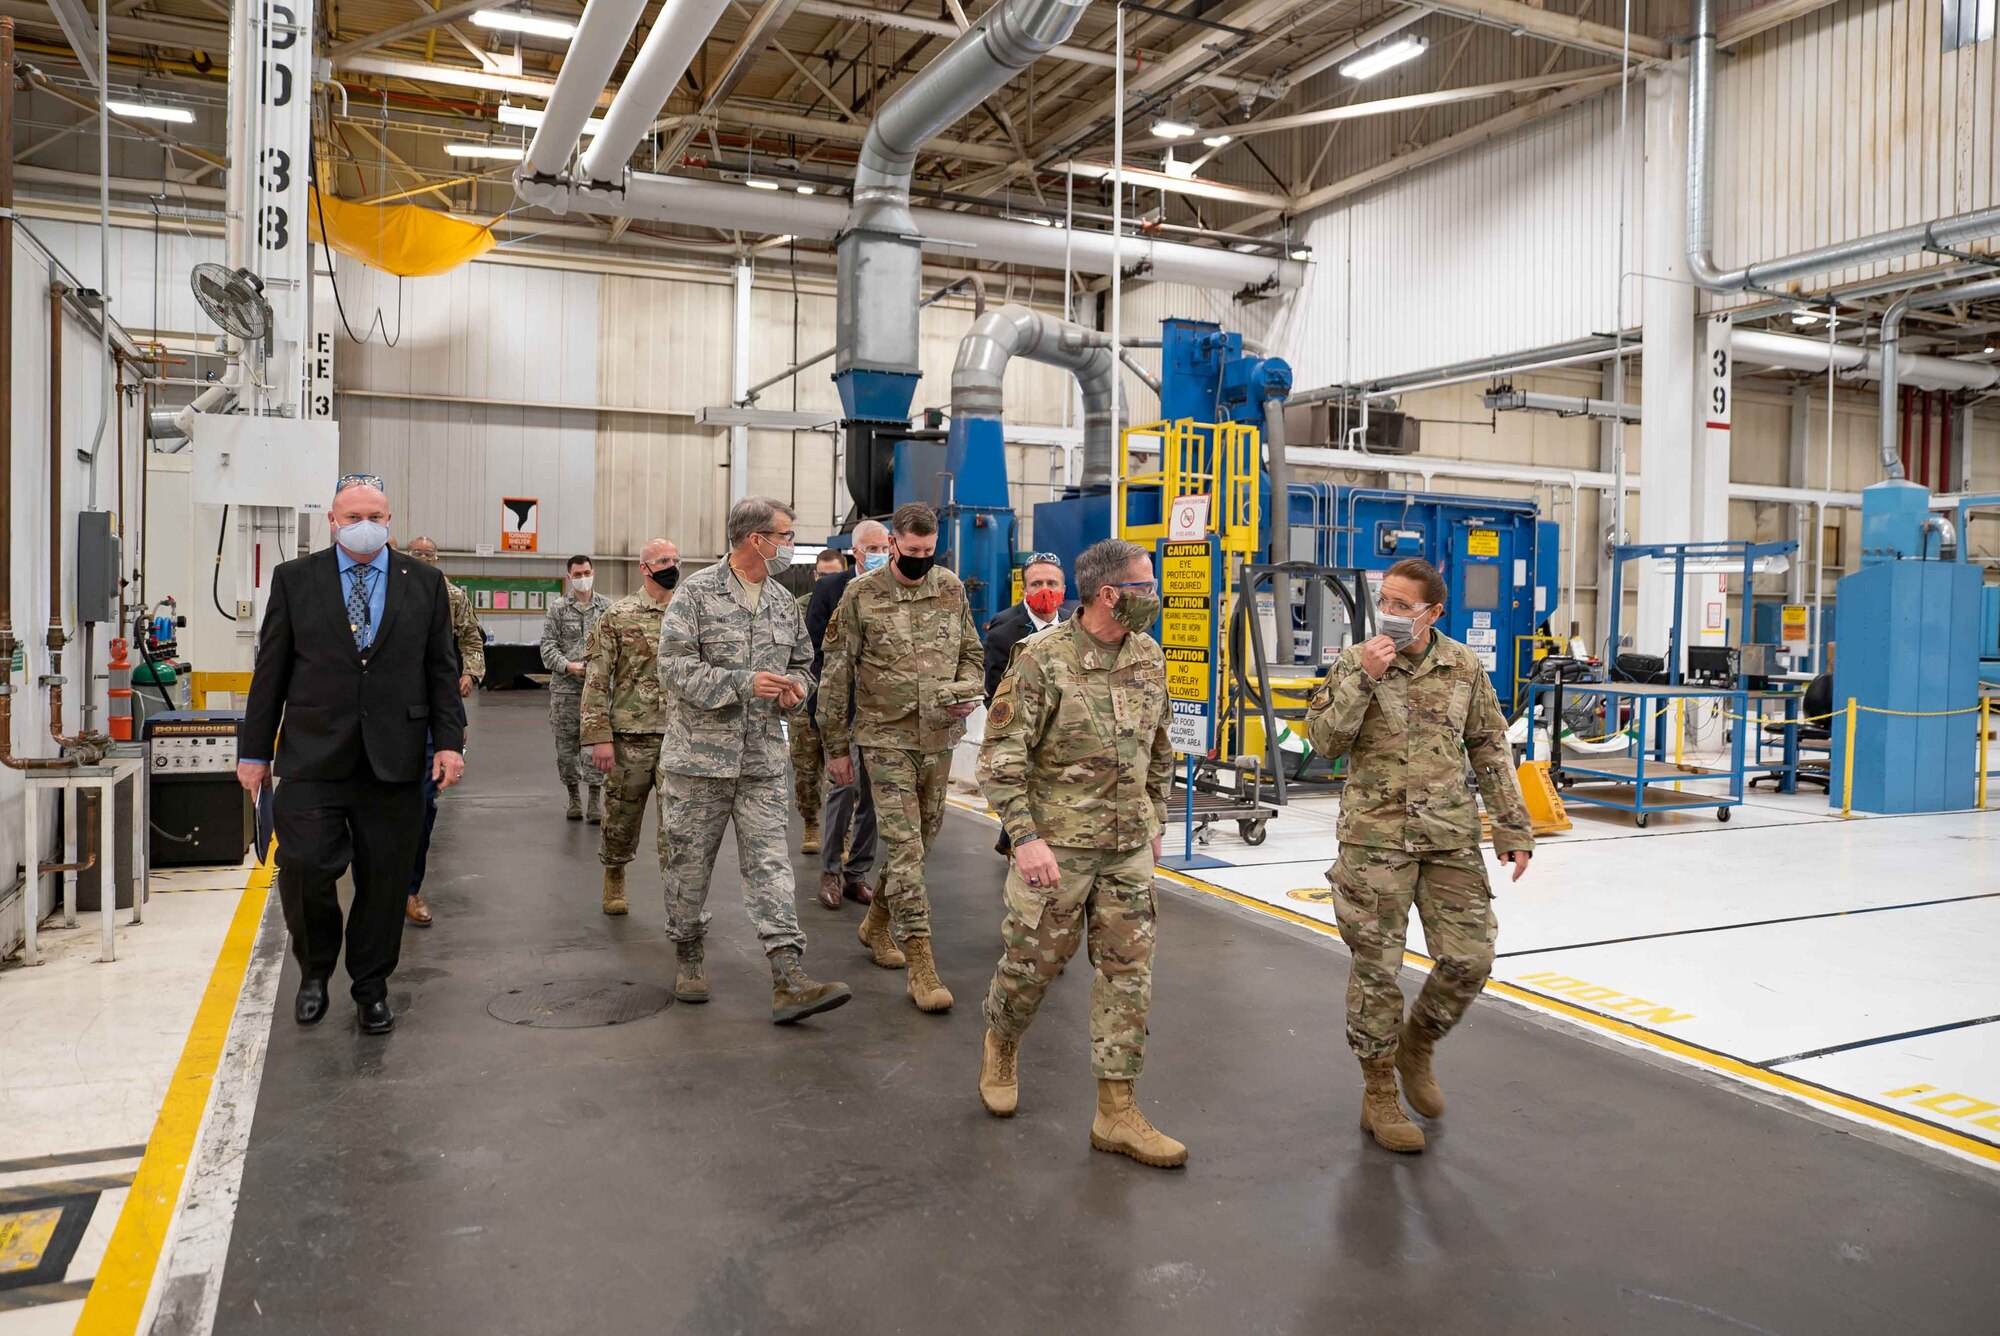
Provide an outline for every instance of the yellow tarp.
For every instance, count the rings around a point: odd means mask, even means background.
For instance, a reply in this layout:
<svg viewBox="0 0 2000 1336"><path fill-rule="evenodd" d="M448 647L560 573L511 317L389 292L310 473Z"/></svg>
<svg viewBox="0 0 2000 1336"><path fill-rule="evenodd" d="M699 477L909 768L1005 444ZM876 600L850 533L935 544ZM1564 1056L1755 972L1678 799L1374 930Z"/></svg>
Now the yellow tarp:
<svg viewBox="0 0 2000 1336"><path fill-rule="evenodd" d="M316 193L309 215L309 238L361 262L400 277L423 277L447 272L492 249L496 242L490 228L453 218L431 209L405 204L373 205L354 204Z"/></svg>

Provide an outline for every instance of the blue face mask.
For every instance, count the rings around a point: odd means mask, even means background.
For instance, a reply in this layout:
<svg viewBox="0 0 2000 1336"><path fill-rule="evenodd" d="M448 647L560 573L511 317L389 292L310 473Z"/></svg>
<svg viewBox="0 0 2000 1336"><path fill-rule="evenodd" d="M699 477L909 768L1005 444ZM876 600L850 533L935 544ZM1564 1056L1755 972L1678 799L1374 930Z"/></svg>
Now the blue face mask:
<svg viewBox="0 0 2000 1336"><path fill-rule="evenodd" d="M871 552L862 554L860 558L860 568L863 573L868 573L881 569L888 563L890 555L887 551L882 552Z"/></svg>
<svg viewBox="0 0 2000 1336"><path fill-rule="evenodd" d="M354 555L364 559L371 558L386 545L389 534L388 527L378 522L365 519L336 528L336 542Z"/></svg>

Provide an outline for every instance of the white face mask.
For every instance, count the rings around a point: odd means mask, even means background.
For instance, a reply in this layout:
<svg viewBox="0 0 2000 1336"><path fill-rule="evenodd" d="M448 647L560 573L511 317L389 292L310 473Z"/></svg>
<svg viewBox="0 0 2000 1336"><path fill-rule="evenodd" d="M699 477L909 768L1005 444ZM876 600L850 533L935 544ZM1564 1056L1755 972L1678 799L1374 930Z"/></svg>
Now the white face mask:
<svg viewBox="0 0 2000 1336"><path fill-rule="evenodd" d="M377 521L364 519L344 526L335 526L335 541L353 556L365 559L371 558L387 544L389 533L387 526Z"/></svg>
<svg viewBox="0 0 2000 1336"><path fill-rule="evenodd" d="M577 594L588 597L594 588L594 576L589 576L572 577L572 585Z"/></svg>

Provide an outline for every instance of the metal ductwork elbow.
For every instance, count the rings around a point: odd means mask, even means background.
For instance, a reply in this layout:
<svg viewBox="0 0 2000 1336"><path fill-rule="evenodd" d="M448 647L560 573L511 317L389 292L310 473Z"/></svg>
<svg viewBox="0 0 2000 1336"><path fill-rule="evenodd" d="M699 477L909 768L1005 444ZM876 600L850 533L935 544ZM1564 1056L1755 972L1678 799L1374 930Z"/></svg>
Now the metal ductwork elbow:
<svg viewBox="0 0 2000 1336"><path fill-rule="evenodd" d="M1906 295L1891 305L1883 316L1880 329L1878 412L1878 451L1885 474L1890 480L1901 480L1905 475L1897 440L1899 386L1901 382L1899 348L1902 323L1910 310L1948 306L1960 302L2000 299L2000 279L1986 279L1953 287Z"/></svg>
<svg viewBox="0 0 2000 1336"><path fill-rule="evenodd" d="M921 296L922 239L909 209L911 176L921 146L955 122L1072 33L1089 0L1001 0L883 106L870 128L861 150L848 217L837 240L836 377L849 418L904 418L919 375L918 309ZM855 381L854 372L880 373L876 386L866 389Z"/></svg>
<svg viewBox="0 0 2000 1336"><path fill-rule="evenodd" d="M1084 405L1084 429L1082 485L1087 489L1109 488L1113 479L1116 435L1120 424L1115 355L1105 335L1022 306L1009 304L979 315L962 341L952 375L951 407L954 417L1003 419L1003 383L1007 364L1016 356L1070 370L1081 388Z"/></svg>

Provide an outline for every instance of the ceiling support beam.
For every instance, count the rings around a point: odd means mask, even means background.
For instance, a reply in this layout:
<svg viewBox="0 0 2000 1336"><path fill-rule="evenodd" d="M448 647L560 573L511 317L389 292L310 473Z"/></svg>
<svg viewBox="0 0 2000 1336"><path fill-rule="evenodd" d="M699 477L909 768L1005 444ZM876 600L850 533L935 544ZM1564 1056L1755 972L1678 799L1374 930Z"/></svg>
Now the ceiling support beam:
<svg viewBox="0 0 2000 1336"><path fill-rule="evenodd" d="M1566 46L1614 56L1620 56L1626 48L1623 29L1559 13L1514 0L1428 0L1437 10L1487 25L1521 33ZM1632 57L1662 61L1672 58L1671 45L1663 39L1636 32L1630 36L1629 49Z"/></svg>

